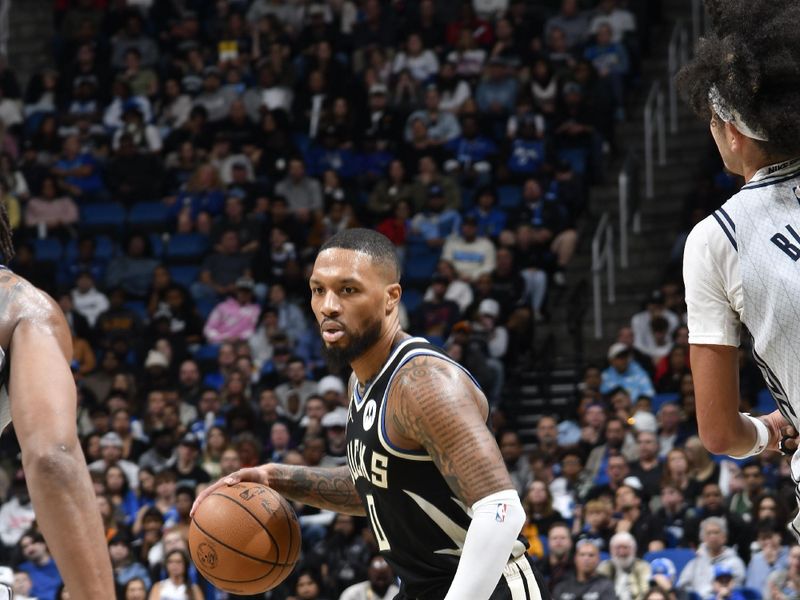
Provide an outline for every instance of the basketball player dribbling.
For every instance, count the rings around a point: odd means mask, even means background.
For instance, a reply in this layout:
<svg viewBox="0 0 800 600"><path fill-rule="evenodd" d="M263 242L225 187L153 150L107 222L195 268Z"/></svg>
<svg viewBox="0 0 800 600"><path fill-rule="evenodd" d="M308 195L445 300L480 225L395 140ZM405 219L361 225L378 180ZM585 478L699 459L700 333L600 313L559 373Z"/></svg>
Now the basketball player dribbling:
<svg viewBox="0 0 800 600"><path fill-rule="evenodd" d="M726 168L746 179L742 189L692 230L685 247L684 268L691 358L700 438L711 452L745 459L769 449L792 453L797 447L798 412L800 408L800 176L800 35L795 25L800 17L800 4L793 0L706 0L714 30L700 43L695 58L679 73L678 83L698 114L710 119L710 130ZM752 351L779 409L759 419L739 412L738 349L743 324L752 336ZM793 456L791 472L795 483L800 482L800 452ZM800 540L800 516L789 527Z"/></svg>
<svg viewBox="0 0 800 600"><path fill-rule="evenodd" d="M390 240L368 229L351 229L338 233L321 247L310 280L313 310L323 338L326 355L334 370L348 362L354 371L349 383L350 403L347 427L347 466L331 469L271 464L240 470L214 484L198 497L195 507L217 487L250 480L268 485L291 500L334 511L367 517L380 551L401 581L400 600L536 600L550 596L532 569L519 534L526 516L487 423L489 404L470 374L435 347L402 331L398 319L400 266Z"/></svg>
<svg viewBox="0 0 800 600"><path fill-rule="evenodd" d="M72 355L72 336L60 307L47 295L5 267L0 265L0 416L0 432L12 421L22 452L22 463L37 522L71 597L83 600L112 599L115 593L109 555L99 513L96 508L95 495L77 433L77 403L75 383L69 365ZM5 263L13 257L10 228L4 202L0 204L0 252Z"/></svg>

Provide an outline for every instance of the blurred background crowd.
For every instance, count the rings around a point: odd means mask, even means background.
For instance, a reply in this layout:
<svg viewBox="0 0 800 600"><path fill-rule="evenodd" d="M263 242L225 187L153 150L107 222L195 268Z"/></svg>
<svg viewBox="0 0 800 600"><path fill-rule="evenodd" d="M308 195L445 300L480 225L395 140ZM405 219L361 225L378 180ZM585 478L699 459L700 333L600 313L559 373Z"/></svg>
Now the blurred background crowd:
<svg viewBox="0 0 800 600"><path fill-rule="evenodd" d="M74 336L72 367L79 394L79 431L95 487L121 598L232 598L207 584L187 557L188 512L199 489L220 476L268 461L328 466L345 464L346 374L327 372L305 282L318 247L334 233L353 226L373 227L394 241L403 264L403 326L437 344L474 373L493 407L492 427L529 517L524 529L530 553L557 599L800 598L800 550L784 531L795 494L787 465L771 454L744 464L709 456L698 439L679 269L668 268L664 280L603 354L584 365L572 412L539 416L534 444L524 444L508 411L507 379L534 360L532 340L568 281L567 273L591 214L589 187L607 178L603 165L621 153L614 131L628 119L629 95L639 89L652 33L663 26L659 2L627 0L471 1L413 0L55 0L51 64L21 86L12 65L0 60L0 200L8 207L18 252L10 267L57 298ZM297 505L304 535L301 565L280 588L256 598L316 600L394 598L394 578L363 520ZM9 431L0 440L0 580L14 586L18 598L68 598L36 525L14 437ZM686 231L738 185L712 161L686 206ZM742 400L754 410L770 408L761 374L742 351ZM685 232L675 242L672 266L680 263Z"/></svg>

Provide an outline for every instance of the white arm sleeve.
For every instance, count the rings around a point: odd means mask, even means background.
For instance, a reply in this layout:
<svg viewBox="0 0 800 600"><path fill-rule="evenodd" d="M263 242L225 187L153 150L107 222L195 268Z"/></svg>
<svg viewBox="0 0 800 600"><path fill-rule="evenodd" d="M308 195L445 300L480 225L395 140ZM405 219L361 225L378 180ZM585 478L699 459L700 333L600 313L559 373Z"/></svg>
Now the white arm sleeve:
<svg viewBox="0 0 800 600"><path fill-rule="evenodd" d="M511 554L512 549L525 521L525 514L516 490L510 489L492 494L476 502L472 507L473 514L455 576L444 600L488 600L498 583Z"/></svg>
<svg viewBox="0 0 800 600"><path fill-rule="evenodd" d="M686 291L685 296L687 306L689 337L690 344L713 344L739 347L740 337L740 319L743 309L740 271L736 252L712 217L707 217L694 228L687 239L684 253L683 272Z"/></svg>

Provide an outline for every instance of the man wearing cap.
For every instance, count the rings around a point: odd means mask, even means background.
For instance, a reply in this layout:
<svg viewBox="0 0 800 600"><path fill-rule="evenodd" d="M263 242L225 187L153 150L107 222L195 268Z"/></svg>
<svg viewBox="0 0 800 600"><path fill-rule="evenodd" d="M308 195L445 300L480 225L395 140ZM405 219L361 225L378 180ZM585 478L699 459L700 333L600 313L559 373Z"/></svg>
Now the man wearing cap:
<svg viewBox="0 0 800 600"><path fill-rule="evenodd" d="M454 301L445 297L449 282L445 276L435 273L431 279L430 288L431 297L425 299L419 308L412 317L416 324L415 328L426 336L434 336L444 339L448 337L454 324L459 320L460 308Z"/></svg>
<svg viewBox="0 0 800 600"><path fill-rule="evenodd" d="M734 587L741 585L745 577L745 567L743 561L731 547L727 546L728 531L725 519L718 517L707 517L700 525L700 538L702 542L696 553L695 557L687 563L680 575L678 582L678 587L685 590L695 592L704 598L708 597L712 592L712 582L719 567L724 568L733 581Z"/></svg>
<svg viewBox="0 0 800 600"><path fill-rule="evenodd" d="M426 205L424 210L415 214L410 223L410 234L425 241L427 245L434 249L442 247L449 236L457 232L460 228L461 218L459 213L455 209L445 207L445 191L439 183L431 183L427 189L428 196Z"/></svg>
<svg viewBox="0 0 800 600"><path fill-rule="evenodd" d="M123 440L116 432L110 431L102 436L100 440L101 458L88 465L90 472L104 473L107 468L111 466L119 466L125 474L129 485L134 490L138 485L138 475L139 467L134 463L122 458L123 444Z"/></svg>
<svg viewBox="0 0 800 600"><path fill-rule="evenodd" d="M247 340L254 334L257 325L261 307L254 300L254 281L248 277L241 277L235 283L236 289L235 294L214 307L204 327L204 334L209 343L220 343L224 341Z"/></svg>
<svg viewBox="0 0 800 600"><path fill-rule="evenodd" d="M185 434L181 439L178 446L176 454L176 460L173 468L177 474L178 480L185 484L190 485L194 490L199 483L206 483L210 481L210 475L199 465L198 460L200 453L200 442L196 435L190 432Z"/></svg>
<svg viewBox="0 0 800 600"><path fill-rule="evenodd" d="M324 401L328 410L332 410L340 406L347 406L347 401L345 395L346 390L343 381L338 376L332 375L327 375L319 380L317 384L317 393Z"/></svg>
<svg viewBox="0 0 800 600"><path fill-rule="evenodd" d="M235 94L230 90L222 86L222 75L219 69L215 66L208 66L203 72L204 77L203 84L203 91L194 99L193 106L203 106L207 112L208 120L212 123L220 122L228 116Z"/></svg>
<svg viewBox="0 0 800 600"><path fill-rule="evenodd" d="M430 139L437 145L445 144L458 137L461 133L461 127L457 119L452 113L440 110L439 106L440 100L440 94L435 84L429 84L425 89L424 108L413 112L407 119L404 137L409 143L412 138L411 128L414 121L421 120L426 125Z"/></svg>
<svg viewBox="0 0 800 600"><path fill-rule="evenodd" d="M461 236L450 236L445 242L442 253L442 258L451 262L462 279L473 283L481 274L490 273L495 269L496 261L496 250L494 245L486 236L478 236L478 223L475 216L465 216L461 224Z"/></svg>
<svg viewBox="0 0 800 600"><path fill-rule="evenodd" d="M330 467L335 467L344 465L347 461L346 453L347 445L345 428L347 423L348 415L348 410L341 406L325 414L321 419L320 423L325 433L326 445L326 451L325 455L321 461L319 466Z"/></svg>
<svg viewBox="0 0 800 600"><path fill-rule="evenodd" d="M617 342L610 346L607 355L610 366L602 372L600 392L606 394L618 387L622 387L627 390L631 398L635 402L642 396L652 398L655 394L655 390L649 376L639 364L632 360L630 348L625 344Z"/></svg>
<svg viewBox="0 0 800 600"><path fill-rule="evenodd" d="M677 579L677 570L673 561L668 558L659 557L650 562L651 573L650 580L650 585L664 592L674 595L674 600L689 600L690 596L686 591L674 589Z"/></svg>

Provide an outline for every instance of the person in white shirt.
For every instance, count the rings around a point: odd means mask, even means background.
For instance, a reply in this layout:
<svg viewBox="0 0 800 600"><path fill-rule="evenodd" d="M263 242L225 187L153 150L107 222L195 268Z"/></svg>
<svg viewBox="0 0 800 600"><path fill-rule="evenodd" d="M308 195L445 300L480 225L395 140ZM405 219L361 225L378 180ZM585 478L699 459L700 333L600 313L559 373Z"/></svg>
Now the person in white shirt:
<svg viewBox="0 0 800 600"><path fill-rule="evenodd" d="M795 303L800 293L800 151L800 33L790 25L800 19L800 4L793 1L707 0L713 25L707 38L700 42L695 57L678 75L679 85L697 113L710 119L710 131L727 170L744 177L745 185L717 211L696 225L688 237L684 257L684 277L699 435L710 452L746 459L767 449L795 451L800 403L800 314ZM751 333L753 354L780 409L759 419L739 412L738 357L742 325ZM800 452L792 458L792 479L800 481ZM790 527L800 540L800 517Z"/></svg>
<svg viewBox="0 0 800 600"><path fill-rule="evenodd" d="M98 317L109 308L110 304L106 295L101 292L95 287L95 283L92 276L89 272L83 272L77 277L76 286L71 293L72 302L76 311L85 317L91 327L94 327Z"/></svg>
<svg viewBox="0 0 800 600"><path fill-rule="evenodd" d="M376 554L370 561L368 569L368 580L360 583L355 584L345 589L340 596L338 600L389 600L395 597L399 592L399 587L392 582L394 577L391 568L382 556Z"/></svg>
<svg viewBox="0 0 800 600"><path fill-rule="evenodd" d="M461 278L467 281L475 281L480 275L493 272L496 264L496 250L493 243L486 236L478 236L477 220L472 216L467 216L462 220L461 235L448 237L443 247L442 258L452 263Z"/></svg>

